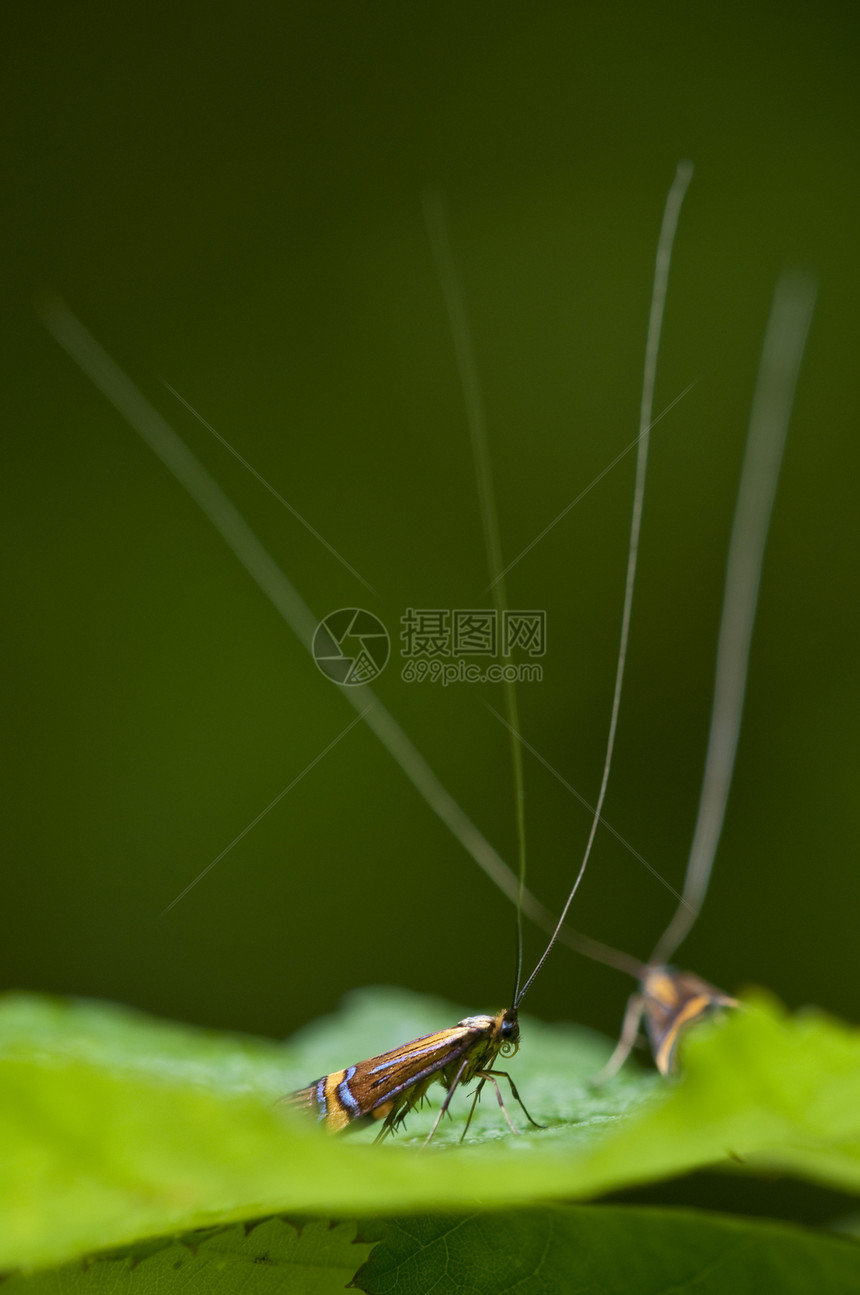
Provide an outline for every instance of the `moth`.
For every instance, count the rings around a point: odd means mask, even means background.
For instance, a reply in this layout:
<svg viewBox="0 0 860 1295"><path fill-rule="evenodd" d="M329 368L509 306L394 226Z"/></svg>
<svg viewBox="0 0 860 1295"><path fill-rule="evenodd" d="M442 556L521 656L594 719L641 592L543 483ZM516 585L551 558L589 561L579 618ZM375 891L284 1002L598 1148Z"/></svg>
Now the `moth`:
<svg viewBox="0 0 860 1295"><path fill-rule="evenodd" d="M662 1075L667 1076L677 1069L677 1045L682 1034L693 1024L721 1008L737 1007L738 1001L693 973L678 970L670 966L650 966L643 969L638 990L630 997L619 1041L619 1063L611 1058L604 1070L612 1074L623 1062L638 1032L640 1021L644 1020L651 1051L655 1064Z"/></svg>
<svg viewBox="0 0 860 1295"><path fill-rule="evenodd" d="M447 1091L427 1140L432 1138L458 1087L477 1079L479 1083L463 1134L464 1138L482 1088L488 1082L494 1086L499 1105L511 1129L517 1132L506 1110L497 1079L507 1079L514 1097L533 1126L540 1127L528 1113L508 1072L493 1069L498 1056L512 1057L519 1046L518 1002L495 1015L467 1016L453 1027L422 1036L388 1052L324 1076L283 1100L294 1107L307 1108L328 1131L337 1132L375 1120L382 1121L379 1140L398 1129L412 1109L423 1104L428 1088L438 1080Z"/></svg>

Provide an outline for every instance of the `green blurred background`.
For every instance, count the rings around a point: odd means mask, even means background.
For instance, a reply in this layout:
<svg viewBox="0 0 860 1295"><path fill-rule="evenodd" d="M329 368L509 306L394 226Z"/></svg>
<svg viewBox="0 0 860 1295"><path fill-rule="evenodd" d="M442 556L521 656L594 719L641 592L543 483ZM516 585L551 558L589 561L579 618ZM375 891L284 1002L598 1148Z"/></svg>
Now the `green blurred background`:
<svg viewBox="0 0 860 1295"><path fill-rule="evenodd" d="M513 910L438 823L369 732L356 727L165 917L160 911L343 730L352 714L178 486L38 324L34 296L58 291L191 443L319 614L364 604L396 632L405 607L482 606L485 568L461 390L420 204L428 185L444 193L483 379L506 558L518 553L635 435L652 265L664 197L679 157L696 163L674 261L656 407L697 383L655 432L630 662L606 817L677 886L696 816L725 554L760 344L776 276L786 264L811 268L821 285L769 542L735 782L707 907L679 960L727 989L763 982L787 1000L856 1015L858 614L858 19L855 5L643 6L365 5L178 7L20 9L2 59L5 187L3 526L6 567L5 985L117 999L185 1020L283 1036L358 985L384 981L445 995L477 1012L504 1004L512 977ZM586 798L597 794L615 663L634 462L628 456L511 573L510 602L548 612L544 681L520 690L526 738ZM378 690L464 807L507 858L515 852L506 736L482 702L501 703L497 688L403 684L392 660ZM673 909L673 898L604 832L574 914L580 928L644 957ZM588 815L534 760L526 760L531 885L547 905L560 907L587 836ZM528 999L531 1012L616 1030L629 983L560 949ZM164 389L169 381L379 592L372 597ZM527 961L537 958L543 937L529 928Z"/></svg>

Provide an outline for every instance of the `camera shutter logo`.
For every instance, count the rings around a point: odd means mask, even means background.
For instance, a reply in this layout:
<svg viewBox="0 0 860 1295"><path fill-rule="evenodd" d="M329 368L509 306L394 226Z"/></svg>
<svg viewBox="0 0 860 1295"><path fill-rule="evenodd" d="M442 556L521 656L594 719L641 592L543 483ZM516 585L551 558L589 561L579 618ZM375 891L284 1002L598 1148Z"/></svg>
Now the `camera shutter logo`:
<svg viewBox="0 0 860 1295"><path fill-rule="evenodd" d="M384 625L375 615L361 608L342 608L326 616L317 627L312 642L313 657L322 673L340 686L359 686L370 682L382 672L390 656L390 638Z"/></svg>

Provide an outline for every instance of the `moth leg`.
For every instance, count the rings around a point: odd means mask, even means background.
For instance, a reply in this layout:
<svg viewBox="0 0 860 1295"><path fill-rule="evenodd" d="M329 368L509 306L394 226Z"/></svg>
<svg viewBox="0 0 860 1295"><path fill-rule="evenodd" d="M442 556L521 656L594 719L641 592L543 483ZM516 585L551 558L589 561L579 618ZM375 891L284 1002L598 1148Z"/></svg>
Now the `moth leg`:
<svg viewBox="0 0 860 1295"><path fill-rule="evenodd" d="M532 1126L539 1129L543 1129L548 1127L537 1122L531 1116L522 1099L514 1082L508 1072L494 1071L480 1072L482 1078L495 1076L504 1078L508 1081L513 1096L520 1106L527 1119ZM504 1111L504 1107L500 1094L498 1099ZM513 1132L519 1132L515 1128ZM498 1086L496 1086L498 1095Z"/></svg>
<svg viewBox="0 0 860 1295"><path fill-rule="evenodd" d="M615 1075L627 1059L635 1043L644 1009L644 1000L640 994L634 993L628 1000L620 1036L615 1049L607 1063L593 1078L594 1083L603 1083Z"/></svg>
<svg viewBox="0 0 860 1295"><path fill-rule="evenodd" d="M402 1107L395 1106L386 1114L381 1127L374 1140L374 1143L382 1142L385 1138L394 1132L395 1128L400 1123Z"/></svg>
<svg viewBox="0 0 860 1295"><path fill-rule="evenodd" d="M525 1106L513 1081L508 1072L490 1071L480 1071L475 1074L481 1080L475 1092L467 1121L460 1140L464 1140L484 1085L488 1081L492 1083L496 1091L498 1103L509 1126L514 1134L519 1135L520 1132L513 1123L505 1106L498 1083L496 1078L505 1078L509 1083L512 1093L529 1121L536 1128L546 1128L533 1119Z"/></svg>
<svg viewBox="0 0 860 1295"><path fill-rule="evenodd" d="M482 1078L475 1091L469 1111L465 1126L460 1141L464 1140L467 1133L483 1087L485 1080Z"/></svg>
<svg viewBox="0 0 860 1295"><path fill-rule="evenodd" d="M469 1065L469 1057L465 1056L450 1086L431 1129L422 1146L427 1146L436 1132L441 1120L447 1111L454 1094L462 1079Z"/></svg>
<svg viewBox="0 0 860 1295"><path fill-rule="evenodd" d="M388 1136L398 1131L405 1121L406 1117L420 1099L412 1093L400 1094L400 1098L384 1104L373 1113L374 1117L383 1120L382 1125L373 1143L381 1142ZM423 1106L424 1096L421 1093L420 1100Z"/></svg>
<svg viewBox="0 0 860 1295"><path fill-rule="evenodd" d="M519 1131L514 1125L505 1106L495 1074L504 1072L477 1071L475 1077L479 1078L480 1082L475 1094L467 1123L460 1140L464 1140L473 1113L483 1087L486 1082L491 1082L495 1089L499 1106L513 1134L519 1135Z"/></svg>

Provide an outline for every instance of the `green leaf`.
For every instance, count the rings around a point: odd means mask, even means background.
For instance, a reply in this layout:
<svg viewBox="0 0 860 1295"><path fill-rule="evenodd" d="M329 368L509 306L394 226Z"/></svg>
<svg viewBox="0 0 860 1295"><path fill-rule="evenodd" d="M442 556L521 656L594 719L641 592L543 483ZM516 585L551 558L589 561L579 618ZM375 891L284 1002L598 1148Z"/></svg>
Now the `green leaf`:
<svg viewBox="0 0 860 1295"><path fill-rule="evenodd" d="M512 1100L506 1099L523 1136L511 1137L494 1099L482 1103L464 1146L455 1145L464 1127L467 1099L459 1100L430 1148L416 1155L433 1112L410 1117L408 1134L373 1147L373 1130L333 1138L274 1102L277 1097L327 1071L461 1018L462 1010L391 990L356 994L347 1010L305 1032L290 1048L163 1024L112 1006L10 997L0 1009L0 1267L42 1266L145 1238L286 1212L346 1217L587 1197L713 1164L748 1172L781 1170L847 1190L860 1190L860 1036L818 1013L791 1019L765 999L692 1038L684 1081L672 1086L632 1067L609 1085L596 1088L589 1079L607 1055L607 1043L586 1032L524 1020L521 1052L509 1065L525 1101L547 1129L529 1130Z"/></svg>
<svg viewBox="0 0 860 1295"><path fill-rule="evenodd" d="M354 1222L333 1226L321 1221L308 1222L300 1228L274 1217L248 1230L240 1226L216 1230L203 1236L192 1234L181 1240L132 1249L121 1256L110 1256L28 1276L12 1276L3 1286L4 1295L144 1295L148 1292L210 1295L213 1290L234 1291L241 1289L244 1295L271 1295L288 1289L296 1295L335 1295L343 1291L373 1247L373 1243L357 1242Z"/></svg>
<svg viewBox="0 0 860 1295"><path fill-rule="evenodd" d="M180 1241L158 1241L44 1273L9 1278L3 1295L193 1295L217 1291L264 1295L288 1289L296 1295L333 1295L348 1284L371 1295L469 1292L473 1295L578 1290L624 1291L626 1295L648 1295L669 1290L697 1295L738 1295L738 1291L778 1290L784 1295L853 1292L860 1282L860 1246L855 1240L779 1224L680 1211L619 1207L550 1207L464 1216L447 1215L367 1223L361 1230L369 1239L356 1239L356 1224L307 1223L300 1229L282 1219L269 1219L247 1230L239 1226L186 1236Z"/></svg>
<svg viewBox="0 0 860 1295"><path fill-rule="evenodd" d="M682 1211L606 1206L554 1207L461 1217L402 1218L379 1228L381 1241L352 1284L369 1295L422 1295L432 1290L435 1295L497 1295L502 1291L526 1295L550 1292L622 1292L626 1295L688 1292L692 1295L739 1295L743 1292L779 1291L781 1295L847 1295L860 1288L860 1246L853 1240L784 1225Z"/></svg>

